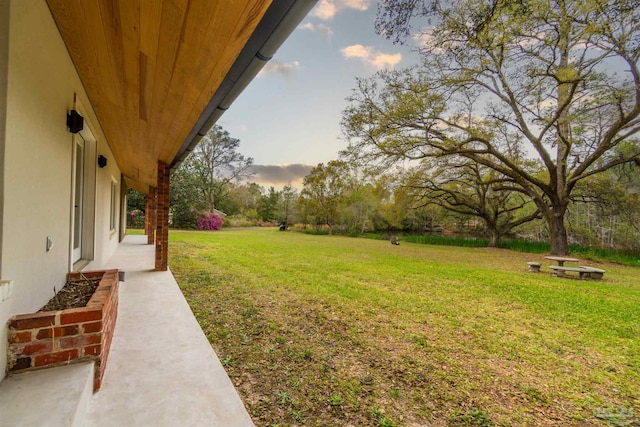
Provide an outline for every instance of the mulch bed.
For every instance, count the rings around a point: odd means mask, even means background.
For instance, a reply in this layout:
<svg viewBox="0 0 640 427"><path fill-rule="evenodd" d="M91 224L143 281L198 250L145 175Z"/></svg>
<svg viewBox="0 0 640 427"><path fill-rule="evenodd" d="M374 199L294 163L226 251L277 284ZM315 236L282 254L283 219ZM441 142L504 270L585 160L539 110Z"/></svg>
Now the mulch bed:
<svg viewBox="0 0 640 427"><path fill-rule="evenodd" d="M96 290L101 279L100 278L90 279L84 278L79 280L69 281L64 285L46 305L42 307L39 311L55 311L73 308L78 308L86 306L94 292Z"/></svg>

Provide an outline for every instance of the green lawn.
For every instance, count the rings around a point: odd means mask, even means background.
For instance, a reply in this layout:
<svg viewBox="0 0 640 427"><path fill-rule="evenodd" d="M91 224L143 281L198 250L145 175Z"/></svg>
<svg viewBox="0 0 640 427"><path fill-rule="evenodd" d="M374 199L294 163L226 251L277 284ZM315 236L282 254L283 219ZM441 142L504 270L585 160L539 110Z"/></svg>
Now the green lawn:
<svg viewBox="0 0 640 427"><path fill-rule="evenodd" d="M628 425L640 418L640 269L607 264L596 265L607 270L603 281L579 281L526 272L526 261L543 260L543 270L550 271L541 256L497 249L449 247L404 243L395 247L384 241L331 236L316 236L265 229L212 232L170 232L170 266L203 329L226 368L257 425L358 426L413 426Z"/></svg>

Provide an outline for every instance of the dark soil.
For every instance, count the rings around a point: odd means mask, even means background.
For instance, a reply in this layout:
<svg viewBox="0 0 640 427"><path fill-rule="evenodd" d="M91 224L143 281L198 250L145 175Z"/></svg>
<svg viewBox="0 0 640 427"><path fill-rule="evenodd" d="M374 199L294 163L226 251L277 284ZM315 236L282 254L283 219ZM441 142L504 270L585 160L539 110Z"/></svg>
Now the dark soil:
<svg viewBox="0 0 640 427"><path fill-rule="evenodd" d="M55 295L46 305L42 307L39 311L56 311L71 308L78 308L86 306L94 292L96 290L101 279L97 278L95 279L83 279L72 281L68 281Z"/></svg>

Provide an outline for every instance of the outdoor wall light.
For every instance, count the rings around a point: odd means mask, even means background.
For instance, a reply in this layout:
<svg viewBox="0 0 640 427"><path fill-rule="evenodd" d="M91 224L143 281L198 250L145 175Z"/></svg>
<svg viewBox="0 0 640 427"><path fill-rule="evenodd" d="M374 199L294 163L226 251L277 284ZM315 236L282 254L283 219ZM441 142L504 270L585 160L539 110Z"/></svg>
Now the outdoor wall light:
<svg viewBox="0 0 640 427"><path fill-rule="evenodd" d="M75 134L83 130L83 124L84 120L82 116L75 110L70 110L67 116L67 126L70 132Z"/></svg>
<svg viewBox="0 0 640 427"><path fill-rule="evenodd" d="M107 159L105 156L101 155L99 155L98 160L98 165L101 169L102 168L106 167L107 163Z"/></svg>

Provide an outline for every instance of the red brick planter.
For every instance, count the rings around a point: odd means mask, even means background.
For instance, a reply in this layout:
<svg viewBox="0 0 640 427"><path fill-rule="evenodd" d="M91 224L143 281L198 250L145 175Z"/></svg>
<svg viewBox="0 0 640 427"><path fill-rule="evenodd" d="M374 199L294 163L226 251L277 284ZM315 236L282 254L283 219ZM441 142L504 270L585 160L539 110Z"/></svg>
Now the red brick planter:
<svg viewBox="0 0 640 427"><path fill-rule="evenodd" d="M82 272L85 277L92 279L101 277L98 287L85 307L55 311L41 312L14 316L9 321L9 329L8 368L9 372L22 372L46 367L72 363L85 360L95 360L94 392L100 388L106 364L117 316L118 294L118 270ZM80 278L80 273L69 273L69 279L74 280Z"/></svg>

